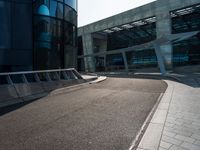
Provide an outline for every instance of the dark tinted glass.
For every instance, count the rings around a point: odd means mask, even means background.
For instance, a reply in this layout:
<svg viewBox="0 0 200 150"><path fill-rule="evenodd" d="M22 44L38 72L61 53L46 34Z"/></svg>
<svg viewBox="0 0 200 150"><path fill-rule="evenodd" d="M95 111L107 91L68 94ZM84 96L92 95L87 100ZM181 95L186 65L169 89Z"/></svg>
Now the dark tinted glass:
<svg viewBox="0 0 200 150"><path fill-rule="evenodd" d="M67 4L76 10L77 10L77 0L65 0L66 5Z"/></svg>
<svg viewBox="0 0 200 150"><path fill-rule="evenodd" d="M199 52L200 46L200 34L198 34L198 35L187 40L186 40L176 43L173 44L173 65L176 66L189 65L200 64L200 50Z"/></svg>
<svg viewBox="0 0 200 150"><path fill-rule="evenodd" d="M54 17L58 16L57 15L57 1L55 1L51 0L50 3L50 15Z"/></svg>
<svg viewBox="0 0 200 150"><path fill-rule="evenodd" d="M10 6L11 6L10 2L8 2L0 1L0 48L9 48L11 47L10 43L11 45L11 17L10 19L11 15L11 10Z"/></svg>
<svg viewBox="0 0 200 150"><path fill-rule="evenodd" d="M0 85L3 84L8 84L7 81L6 76L0 76Z"/></svg>
<svg viewBox="0 0 200 150"><path fill-rule="evenodd" d="M28 82L36 82L34 75L35 74L26 74L25 76Z"/></svg>
<svg viewBox="0 0 200 150"><path fill-rule="evenodd" d="M71 8L67 6L65 6L65 11L64 18L65 20L70 22L74 24L75 25L77 25L77 13Z"/></svg>
<svg viewBox="0 0 200 150"><path fill-rule="evenodd" d="M29 5L21 3L16 3L13 15L13 23L12 21L13 27L12 26L13 35L11 36L15 37L13 39L13 47L17 49L32 49L32 18L29 16L32 16L32 9L31 5Z"/></svg>
<svg viewBox="0 0 200 150"><path fill-rule="evenodd" d="M64 3L66 1L60 0L38 0L34 2L34 11L36 8L34 19L34 54L35 69L39 70L50 69L63 68L64 66L64 59L65 61L65 68L67 63L66 59L68 59L64 53L65 46L63 45L69 46L71 51L76 51L75 47L76 45L76 40L77 28L76 26L77 22L77 18L76 11L73 9L68 5ZM41 8L42 7L42 10L37 10ZM47 16L48 12L49 10L49 16L48 14Z"/></svg>
<svg viewBox="0 0 200 150"><path fill-rule="evenodd" d="M63 5L62 3L58 3L57 6L57 17L61 19L63 18L63 12L64 14Z"/></svg>
<svg viewBox="0 0 200 150"><path fill-rule="evenodd" d="M14 82L12 83L23 83L22 75L12 75L10 76L12 81Z"/></svg>

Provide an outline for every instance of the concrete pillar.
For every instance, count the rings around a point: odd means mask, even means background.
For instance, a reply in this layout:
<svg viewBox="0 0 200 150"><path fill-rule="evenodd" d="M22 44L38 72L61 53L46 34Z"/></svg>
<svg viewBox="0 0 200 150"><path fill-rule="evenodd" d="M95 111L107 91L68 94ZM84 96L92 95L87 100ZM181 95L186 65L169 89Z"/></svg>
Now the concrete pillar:
<svg viewBox="0 0 200 150"><path fill-rule="evenodd" d="M86 34L82 36L83 45L83 49L84 55L94 54L93 53L93 39L91 34ZM85 71L94 72L95 72L95 68L94 57L85 57L84 59L85 67Z"/></svg>
<svg viewBox="0 0 200 150"><path fill-rule="evenodd" d="M106 56L108 55L104 55L104 64L105 72L107 70L106 67Z"/></svg>
<svg viewBox="0 0 200 150"><path fill-rule="evenodd" d="M128 65L127 58L125 52L122 52L123 59L124 61L125 70L128 74L129 68L128 70Z"/></svg>
<svg viewBox="0 0 200 150"><path fill-rule="evenodd" d="M162 37L166 37L171 35L171 21L170 10L169 1L165 0L157 0L156 3L157 6L156 11L156 18L157 20L156 25L157 39L161 38ZM158 59L161 60L163 60L164 66L167 71L168 71L172 70L173 62L172 60L173 52L172 44L170 42L168 43L159 45L160 51L160 52L162 59ZM160 63L159 61L158 63Z"/></svg>
<svg viewBox="0 0 200 150"><path fill-rule="evenodd" d="M160 71L164 76L166 74L166 70L163 58L161 54L161 49L159 45L158 44L154 44L154 46L157 58L158 62L158 65L160 69Z"/></svg>

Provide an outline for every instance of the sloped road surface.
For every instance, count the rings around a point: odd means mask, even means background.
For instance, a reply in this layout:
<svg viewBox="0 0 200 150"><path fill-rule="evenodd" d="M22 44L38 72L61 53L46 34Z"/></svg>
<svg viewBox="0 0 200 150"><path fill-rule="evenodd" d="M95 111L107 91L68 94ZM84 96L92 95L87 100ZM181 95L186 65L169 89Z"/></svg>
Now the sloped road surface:
<svg viewBox="0 0 200 150"><path fill-rule="evenodd" d="M117 78L108 78L108 79L100 83L87 86L80 89L57 95L49 96L40 99L13 111L0 116L0 149L3 150L127 150L147 116L156 102L160 94L164 92L167 86L164 82L159 80L141 79Z"/></svg>

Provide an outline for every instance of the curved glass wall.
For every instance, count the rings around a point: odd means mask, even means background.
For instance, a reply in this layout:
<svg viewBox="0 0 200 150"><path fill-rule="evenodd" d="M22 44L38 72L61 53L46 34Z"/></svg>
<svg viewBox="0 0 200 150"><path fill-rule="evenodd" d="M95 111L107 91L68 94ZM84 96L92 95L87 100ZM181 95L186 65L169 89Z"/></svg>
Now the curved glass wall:
<svg viewBox="0 0 200 150"><path fill-rule="evenodd" d="M38 70L51 69L61 68L74 67L75 65L76 47L77 19L76 4L76 0L33 0L33 7L34 17L33 21L34 45L34 68Z"/></svg>
<svg viewBox="0 0 200 150"><path fill-rule="evenodd" d="M24 71L28 70L32 70L32 1L25 1L19 0L15 1L7 0L0 0L0 72Z"/></svg>

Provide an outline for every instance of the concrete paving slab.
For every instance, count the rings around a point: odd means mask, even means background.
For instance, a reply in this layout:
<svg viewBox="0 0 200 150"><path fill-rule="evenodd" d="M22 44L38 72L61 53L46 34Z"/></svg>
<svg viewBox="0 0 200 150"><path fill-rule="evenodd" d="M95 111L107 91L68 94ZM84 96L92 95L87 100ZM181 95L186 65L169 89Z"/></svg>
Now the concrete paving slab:
<svg viewBox="0 0 200 150"><path fill-rule="evenodd" d="M161 134L163 129L163 125L161 124L150 123L140 143L138 147L144 149L153 150L157 150L159 146L160 142L160 139L162 134Z"/></svg>
<svg viewBox="0 0 200 150"><path fill-rule="evenodd" d="M157 109L154 116L153 117L151 121L151 123L164 124L166 119L167 111L168 110L158 109Z"/></svg>
<svg viewBox="0 0 200 150"><path fill-rule="evenodd" d="M176 150L198 150L200 149L198 140L200 140L200 125L199 121L200 117L199 118L200 110L200 87L197 86L196 79L187 79L182 83L177 83L179 82L165 80L168 85L168 87L151 121L152 122L160 124L162 129L159 128L160 133L158 133L152 129L152 125L150 124L141 141L139 145L148 145L144 148L151 150L163 149ZM157 141L152 142L152 143L144 139L150 139L154 133L157 135L162 135L158 137L152 137ZM167 114L164 121L163 122L165 114ZM161 111L166 109L167 113L163 111ZM183 75L181 80L184 80ZM160 144L154 144L158 142Z"/></svg>

